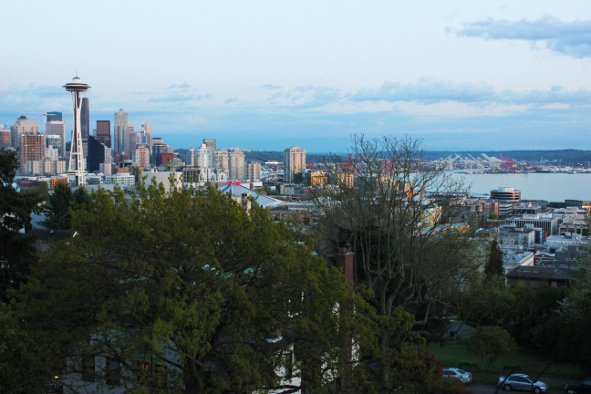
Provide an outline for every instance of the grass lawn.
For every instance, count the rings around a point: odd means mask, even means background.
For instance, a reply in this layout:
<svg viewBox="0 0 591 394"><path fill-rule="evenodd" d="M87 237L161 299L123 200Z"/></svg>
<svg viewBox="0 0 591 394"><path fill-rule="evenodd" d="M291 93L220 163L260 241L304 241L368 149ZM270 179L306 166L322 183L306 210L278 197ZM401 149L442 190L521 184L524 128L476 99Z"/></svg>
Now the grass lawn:
<svg viewBox="0 0 591 394"><path fill-rule="evenodd" d="M549 364L547 363L552 360L551 356L520 350L516 350L512 355L501 358L494 363L493 368L493 372L500 375L503 374L503 366L513 366L520 365L524 370L515 372L536 376ZM435 359L440 362L442 366L451 367L459 367L459 362L478 363L479 358L467 350L465 344L455 343L443 346L435 345L429 346L427 350L434 355ZM557 362L552 364L544 374L546 376L560 378L560 372L569 380L576 380L584 378L579 367L571 364Z"/></svg>

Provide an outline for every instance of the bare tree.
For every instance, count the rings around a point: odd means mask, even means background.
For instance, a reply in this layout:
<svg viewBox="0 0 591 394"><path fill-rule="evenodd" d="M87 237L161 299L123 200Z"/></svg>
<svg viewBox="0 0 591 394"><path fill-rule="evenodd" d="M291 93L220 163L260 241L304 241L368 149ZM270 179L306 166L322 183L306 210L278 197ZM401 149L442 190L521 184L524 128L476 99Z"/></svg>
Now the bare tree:
<svg viewBox="0 0 591 394"><path fill-rule="evenodd" d="M324 161L332 184L314 192L318 208L317 219L322 236L319 252L329 260L336 244L350 243L356 255L355 286L365 286L373 291L372 301L380 316L382 330L379 347L383 353L402 346L408 331L395 329L396 316L402 308L416 317L412 323L415 330L422 330L436 311L443 314L450 306L449 301L461 288L467 275L474 270L469 250L470 242L466 228L459 224L454 224L452 218L458 199L466 190L461 182L455 181L440 168L428 166L423 160L424 150L421 141L407 136L399 139L389 136L376 139L367 139L362 135L354 135L349 156L332 155ZM382 380L385 387L390 385L388 368L384 368Z"/></svg>

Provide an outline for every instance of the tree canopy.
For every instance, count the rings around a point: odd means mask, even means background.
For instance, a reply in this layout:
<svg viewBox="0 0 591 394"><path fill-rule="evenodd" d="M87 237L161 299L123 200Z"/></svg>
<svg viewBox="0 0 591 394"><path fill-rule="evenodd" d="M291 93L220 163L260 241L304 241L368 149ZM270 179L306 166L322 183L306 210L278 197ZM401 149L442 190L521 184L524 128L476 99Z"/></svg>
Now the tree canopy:
<svg viewBox="0 0 591 394"><path fill-rule="evenodd" d="M16 173L19 167L17 152L0 148L0 301L6 301L8 289L17 288L19 284L26 279L30 266L37 259L33 244L34 239L23 232L30 226L32 212L38 208L41 198L37 193L25 193L18 191L13 184Z"/></svg>
<svg viewBox="0 0 591 394"><path fill-rule="evenodd" d="M317 218L323 241L319 248L320 252L329 259L333 257L335 245L347 242L351 244L356 254L356 283L375 292L371 302L381 317L381 350L400 348L407 339L404 331L393 330L387 322L393 318L398 307L416 317L411 324L416 327L427 324L434 315L445 313L448 303L475 267L471 259L468 234L459 227L453 227L453 210L458 196L465 191L462 186L446 175L442 169L424 166L422 141L406 137L399 139L388 136L372 140L355 134L349 156L333 155L324 161L333 185L313 190L319 208ZM393 384L387 369L383 373L383 383L386 388Z"/></svg>
<svg viewBox="0 0 591 394"><path fill-rule="evenodd" d="M131 391L154 391L166 387L173 392L252 392L256 390L281 390L285 392L329 387L338 375L354 382L353 374L363 370L351 368L352 345L356 343L369 350L375 332L370 310L360 297L351 292L344 276L313 253L312 239L290 226L268 219L266 211L254 204L250 212L213 188L197 193L192 190L174 190L167 194L163 188L153 185L140 191L137 199L129 199L119 191L113 195L100 191L92 195L87 210L72 211L72 225L77 235L56 245L43 255L28 284L21 289L17 311L27 330L52 349L65 375L93 370ZM87 375L88 386L102 380ZM115 376L112 366L120 366L122 373Z"/></svg>

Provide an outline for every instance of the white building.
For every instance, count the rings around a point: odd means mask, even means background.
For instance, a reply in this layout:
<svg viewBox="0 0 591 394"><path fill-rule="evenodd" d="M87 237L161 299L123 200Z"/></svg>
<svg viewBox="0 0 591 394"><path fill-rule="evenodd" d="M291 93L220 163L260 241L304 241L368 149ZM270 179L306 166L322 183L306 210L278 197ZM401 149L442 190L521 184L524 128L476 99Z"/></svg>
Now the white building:
<svg viewBox="0 0 591 394"><path fill-rule="evenodd" d="M285 182L293 182L294 174L295 174L304 170L306 166L306 150L295 146L290 148L289 148L284 151L284 178Z"/></svg>

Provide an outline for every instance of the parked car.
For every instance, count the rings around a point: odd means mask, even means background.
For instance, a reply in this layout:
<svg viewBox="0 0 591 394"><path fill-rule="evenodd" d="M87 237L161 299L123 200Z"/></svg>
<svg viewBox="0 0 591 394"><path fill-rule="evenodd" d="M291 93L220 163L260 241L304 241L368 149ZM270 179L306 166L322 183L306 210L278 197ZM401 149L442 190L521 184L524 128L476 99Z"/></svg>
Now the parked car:
<svg viewBox="0 0 591 394"><path fill-rule="evenodd" d="M577 383L567 384L565 388L565 392L568 394L583 394L587 393L591 394L591 378L586 378L581 382Z"/></svg>
<svg viewBox="0 0 591 394"><path fill-rule="evenodd" d="M462 370L458 368L442 368L442 373L444 377L459 379L462 383L470 383L472 380L472 376L470 372L467 372Z"/></svg>
<svg viewBox="0 0 591 394"><path fill-rule="evenodd" d="M508 377L501 376L499 379L499 386L506 391L517 390L527 391L537 393L543 393L547 392L548 388L547 384L539 381L535 381L535 382L526 375L522 374L513 374Z"/></svg>

